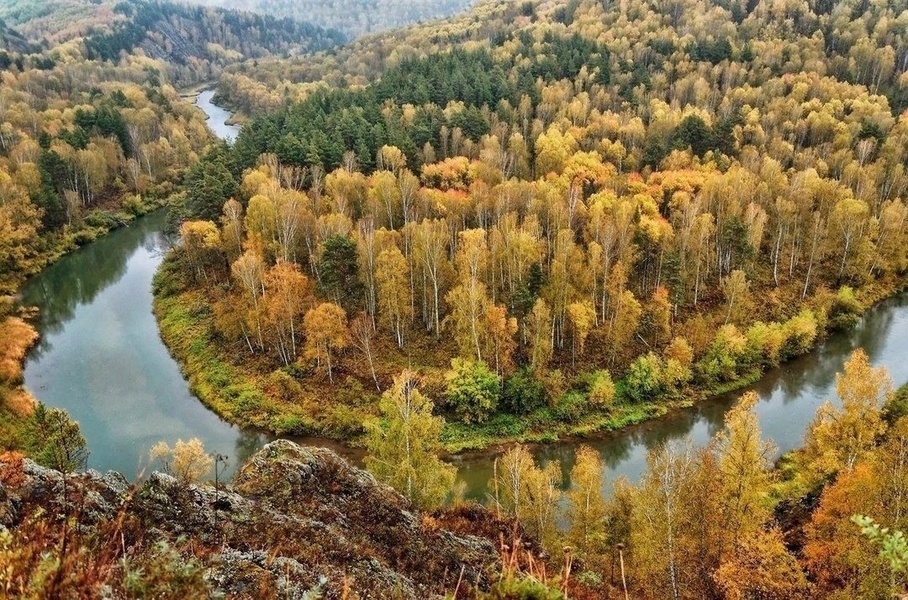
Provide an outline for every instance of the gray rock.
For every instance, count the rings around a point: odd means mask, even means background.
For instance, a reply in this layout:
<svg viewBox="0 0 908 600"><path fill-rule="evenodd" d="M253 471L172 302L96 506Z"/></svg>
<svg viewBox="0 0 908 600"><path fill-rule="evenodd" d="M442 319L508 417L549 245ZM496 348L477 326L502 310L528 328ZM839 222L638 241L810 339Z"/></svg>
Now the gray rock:
<svg viewBox="0 0 908 600"><path fill-rule="evenodd" d="M235 598L277 597L282 598L339 598L350 588L362 598L433 598L453 589L462 571L465 580L484 588L499 563L494 540L445 530L412 506L405 498L367 473L352 466L328 449L302 447L288 441L275 441L256 453L236 476L233 484L217 490L209 486L189 485L163 473L154 473L138 486L131 486L120 474L91 472L65 475L26 460L24 483L15 490L0 488L0 525L13 529L38 507L51 515L75 517L83 527L97 526L124 513L139 521L145 541L185 539L193 541L190 546L211 549L197 556L205 568L205 580L220 594ZM471 519L495 521L489 512L479 508L471 510Z"/></svg>

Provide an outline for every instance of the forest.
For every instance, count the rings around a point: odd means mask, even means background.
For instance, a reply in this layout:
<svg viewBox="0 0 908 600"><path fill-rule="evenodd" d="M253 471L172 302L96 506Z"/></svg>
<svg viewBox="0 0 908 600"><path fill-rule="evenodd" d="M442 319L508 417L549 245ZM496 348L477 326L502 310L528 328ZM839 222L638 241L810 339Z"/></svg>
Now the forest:
<svg viewBox="0 0 908 600"><path fill-rule="evenodd" d="M164 338L183 364L199 397L225 417L282 432L324 435L366 444L368 468L427 508L446 499L454 474L435 454L507 441L539 441L627 425L752 381L774 366L808 351L832 332L852 327L868 306L905 288L906 65L906 7L859 4L602 3L584 0L567 4L486 2L465 16L361 40L315 58L230 66L220 80L219 97L252 117L233 146L209 149L186 178L186 203L179 210L182 244L156 279L157 309ZM559 575L529 574L577 597L606 590L620 598L624 586L647 598L886 598L905 587L904 525L899 500L904 479L902 393L858 351L838 379L838 404L822 407L801 449L780 459L758 431L750 395L727 416L726 429L704 449L677 443L654 450L641 483L601 481L602 461L592 449L578 452L565 492L562 466L535 463L523 446L513 446L496 464L491 506L518 519L548 550ZM614 569L620 559L628 566L623 581Z"/></svg>
<svg viewBox="0 0 908 600"><path fill-rule="evenodd" d="M182 251L159 277L159 316L165 338L190 371L197 393L223 415L281 432L360 439L363 419L376 412L376 399L405 365L417 369L447 421L442 438L448 450L481 447L500 440L537 440L627 425L755 379L765 370L810 349L830 332L851 326L866 307L904 287L906 122L899 109L904 48L879 26L894 22L883 7L868 7L861 22L880 30L879 47L892 51L892 63L860 67L858 47L831 43L818 60L824 69L794 72L790 54L764 52L773 36L803 42L840 13L816 13L803 30L768 26L781 16L756 10L744 16L718 5L706 14L681 6L645 39L623 50L596 27L635 12L593 3L571 5L571 12L540 6L489 3L477 9L481 14L520 11L512 30L494 31L496 18L483 20L486 45L465 41L450 51L400 57L365 85L300 84L304 98L251 119L231 148L211 149L186 178ZM367 66L357 61L385 43L380 36L323 57L325 68ZM256 113L273 104L266 98L242 100L229 86L241 80L228 68L219 93ZM706 30L728 16L725 37L680 38L677 29ZM445 31L476 17L452 19ZM293 60L273 65L294 70Z"/></svg>
<svg viewBox="0 0 908 600"><path fill-rule="evenodd" d="M414 23L438 19L461 12L472 3L468 0L445 0L429 2L421 0L356 0L352 2L329 2L310 0L301 1L279 0L195 0L195 3L295 19L305 14L306 20L324 27L339 30L351 39L365 35Z"/></svg>
<svg viewBox="0 0 908 600"><path fill-rule="evenodd" d="M908 393L857 349L837 377L836 397L819 409L801 448L780 457L759 429L755 394L745 393L705 448L674 441L651 450L641 480L603 481L603 457L585 446L570 463L536 463L525 444L620 429L740 388L859 322L866 309L904 290L908 268L908 6L903 2L742 2L735 0L529 0L488 0L459 15L343 42L343 37L458 10L447 3L424 15L402 2L378 22L357 20L329 3L317 26L281 18L277 1L257 5L278 17L166 3L58 0L1 4L0 103L0 292L12 295L23 281L63 254L165 205L179 242L168 254L154 280L154 308L162 336L198 399L231 423L281 435L322 436L364 449L366 469L399 491L426 524L466 505L449 454L499 446L485 514L512 523L496 581L481 598L890 598L908 586L908 548L903 504L908 460ZM0 448L0 488L20 479L22 455L65 472L85 466L86 442L65 412L40 405L22 387L22 361L36 337L28 311L5 299L0 307ZM44 561L56 555L56 537L33 542L0 529L0 557L14 566L20 592L46 589L42 569L73 574L75 563ZM246 121L235 143L217 142L183 92L216 79L218 98ZM151 455L183 483L204 479L215 461L197 440L157 445ZM179 577L171 554L157 581L142 582L154 597ZM201 551L174 538L179 558ZM209 597L198 571L191 572L201 597Z"/></svg>
<svg viewBox="0 0 908 600"><path fill-rule="evenodd" d="M134 58L140 56L160 62L155 68L166 72L166 81L179 89L215 80L224 67L240 60L299 54L329 48L344 41L344 35L338 31L286 18L154 0L130 2L75 0L0 2L0 16L14 35L28 38L36 46L27 50L19 47L18 53L39 54L43 49L46 68L51 68L56 60L104 62L117 63L123 57Z"/></svg>

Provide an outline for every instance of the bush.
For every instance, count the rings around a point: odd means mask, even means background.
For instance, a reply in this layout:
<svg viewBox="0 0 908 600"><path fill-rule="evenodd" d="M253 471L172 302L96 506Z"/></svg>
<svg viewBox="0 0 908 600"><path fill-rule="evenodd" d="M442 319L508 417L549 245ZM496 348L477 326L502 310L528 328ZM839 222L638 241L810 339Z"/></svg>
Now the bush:
<svg viewBox="0 0 908 600"><path fill-rule="evenodd" d="M568 389L568 384L567 379L564 374L560 369L555 369L544 374L542 378L542 382L546 395L549 400L560 398Z"/></svg>
<svg viewBox="0 0 908 600"><path fill-rule="evenodd" d="M118 226L119 222L115 214L107 210L96 210L89 213L85 220L85 224L91 227L97 227L109 230Z"/></svg>
<svg viewBox="0 0 908 600"><path fill-rule="evenodd" d="M901 387L887 399L882 409L883 418L891 427L900 419L908 415L908 384Z"/></svg>
<svg viewBox="0 0 908 600"><path fill-rule="evenodd" d="M819 329L816 316L810 309L804 309L786 322L784 326L786 331L787 342L783 352L783 357L787 358L804 354L812 348L816 339Z"/></svg>
<svg viewBox="0 0 908 600"><path fill-rule="evenodd" d="M449 404L458 418L466 423L474 422L479 423L483 422L496 410L500 391L500 378L492 372L484 361L479 361L456 358L451 361L451 369L446 375L446 397Z"/></svg>
<svg viewBox="0 0 908 600"><path fill-rule="evenodd" d="M501 397L501 405L508 412L514 414L526 414L544 405L546 401L546 392L544 386L533 374L529 368L523 368L510 375L504 382Z"/></svg>
<svg viewBox="0 0 908 600"><path fill-rule="evenodd" d="M579 421L586 412L587 401L584 395L577 391L570 391L561 396L556 403L553 412L557 420L565 422L572 423Z"/></svg>
<svg viewBox="0 0 908 600"><path fill-rule="evenodd" d="M704 356L697 364L697 372L705 384L710 385L735 380L739 374L739 368L746 365L738 364L746 361L744 360L747 349L747 338L739 332L735 325L725 325L719 329L715 338L708 348Z"/></svg>
<svg viewBox="0 0 908 600"><path fill-rule="evenodd" d="M751 326L746 333L748 349L748 362L765 366L778 366L781 352L787 341L787 333L785 327L778 323L766 323L759 321Z"/></svg>
<svg viewBox="0 0 908 600"><path fill-rule="evenodd" d="M302 395L302 386L289 374L283 370L275 370L267 377L267 386L266 390L271 393L274 398L284 402L290 402L294 401Z"/></svg>
<svg viewBox="0 0 908 600"><path fill-rule="evenodd" d="M131 215L136 217L144 215L147 211L145 205L140 196L132 194L125 196L121 203L122 209Z"/></svg>
<svg viewBox="0 0 908 600"><path fill-rule="evenodd" d="M664 392L662 379L663 365L659 357L651 352L637 358L629 367L625 379L625 389L628 397L635 402L651 401L660 398Z"/></svg>
<svg viewBox="0 0 908 600"><path fill-rule="evenodd" d="M589 383L589 397L590 403L599 408L608 408L614 403L615 395L615 385L608 371L604 370L599 370L592 374Z"/></svg>
<svg viewBox="0 0 908 600"><path fill-rule="evenodd" d="M864 310L864 308L854 295L854 290L848 286L843 286L838 292L830 307L828 317L829 321L828 326L831 331L850 329L855 326L859 320Z"/></svg>

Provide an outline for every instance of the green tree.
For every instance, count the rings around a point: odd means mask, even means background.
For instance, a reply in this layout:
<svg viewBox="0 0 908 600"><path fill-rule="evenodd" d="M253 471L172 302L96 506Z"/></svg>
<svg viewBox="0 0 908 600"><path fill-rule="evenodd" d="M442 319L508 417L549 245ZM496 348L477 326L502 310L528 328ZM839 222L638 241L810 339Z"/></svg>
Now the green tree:
<svg viewBox="0 0 908 600"><path fill-rule="evenodd" d="M891 531L888 527L883 527L877 523L870 517L862 515L854 515L851 520L860 528L863 535L875 545L879 547L880 556L887 561L893 578L900 575L908 574L908 541L902 531Z"/></svg>
<svg viewBox="0 0 908 600"><path fill-rule="evenodd" d="M609 372L605 370L599 370L592 374L589 385L589 399L592 404L600 408L609 408L614 402L616 390L615 385Z"/></svg>
<svg viewBox="0 0 908 600"><path fill-rule="evenodd" d="M320 258L318 262L318 268L320 287L323 293L331 297L338 304L351 311L356 305L360 297L361 283L359 279L357 246L355 241L345 236L331 235L324 241Z"/></svg>
<svg viewBox="0 0 908 600"><path fill-rule="evenodd" d="M228 151L225 145L221 144L214 147L201 158L188 172L185 183L186 194L185 209L188 217L216 222L220 216L223 206L227 200L237 195L239 189L238 184L228 167Z"/></svg>
<svg viewBox="0 0 908 600"><path fill-rule="evenodd" d="M85 440L80 431L78 423L72 420L66 411L58 408L48 408L39 402L32 416L32 436L35 446L34 454L38 463L62 472L70 472L85 468L89 454Z"/></svg>
<svg viewBox="0 0 908 600"><path fill-rule="evenodd" d="M529 413L544 404L546 397L545 387L528 366L518 370L506 378L503 383L500 401L503 408L510 413L519 414Z"/></svg>
<svg viewBox="0 0 908 600"><path fill-rule="evenodd" d="M429 509L439 506L452 488L456 475L456 468L441 461L437 455L441 447L439 439L444 423L444 419L432 415L433 403L418 390L416 373L408 370L395 378L393 386L383 394L379 403L381 418L366 423L368 453L365 460L366 466L378 479L394 487L420 508Z"/></svg>
<svg viewBox="0 0 908 600"><path fill-rule="evenodd" d="M637 358L630 366L625 376L625 387L628 397L635 402L653 401L660 398L664 392L663 379L663 371L664 367L661 359L651 352Z"/></svg>
<svg viewBox="0 0 908 600"><path fill-rule="evenodd" d="M501 388L501 382L499 376L492 372L485 361L480 361L468 359L454 358L451 362L451 369L446 374L446 397L458 418L467 423L473 422L480 423L484 421L496 410Z"/></svg>

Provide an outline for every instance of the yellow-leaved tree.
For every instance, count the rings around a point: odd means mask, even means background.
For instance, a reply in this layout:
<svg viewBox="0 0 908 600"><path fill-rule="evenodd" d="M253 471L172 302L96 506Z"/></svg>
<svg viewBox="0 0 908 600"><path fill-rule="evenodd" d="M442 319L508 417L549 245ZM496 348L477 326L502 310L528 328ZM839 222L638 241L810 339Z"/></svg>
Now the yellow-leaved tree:
<svg viewBox="0 0 908 600"><path fill-rule="evenodd" d="M456 476L456 468L443 462L437 455L441 448L439 438L445 419L432 415L433 404L417 387L418 380L414 372L406 370L394 379L394 385L383 394L379 403L381 417L366 423L368 452L365 462L367 469L375 475L377 479L392 486L420 508L429 509L439 506L451 490Z"/></svg>

